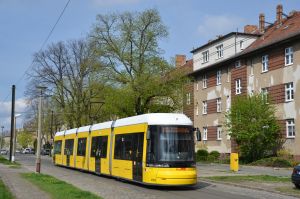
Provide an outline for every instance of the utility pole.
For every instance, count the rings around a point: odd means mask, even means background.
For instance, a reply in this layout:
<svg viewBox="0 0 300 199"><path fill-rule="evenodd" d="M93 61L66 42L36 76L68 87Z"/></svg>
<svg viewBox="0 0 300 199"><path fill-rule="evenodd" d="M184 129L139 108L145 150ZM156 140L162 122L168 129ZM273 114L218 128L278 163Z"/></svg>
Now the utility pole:
<svg viewBox="0 0 300 199"><path fill-rule="evenodd" d="M20 114L15 114L14 121L14 126L15 124L14 128L13 139L13 144L12 157L12 161L15 161L16 145L17 144L16 141L17 137L16 122L16 118L22 115Z"/></svg>
<svg viewBox="0 0 300 199"><path fill-rule="evenodd" d="M1 150L3 148L4 138L4 130L3 132L4 126L1 126L2 130L2 134L1 139L2 137L1 142Z"/></svg>
<svg viewBox="0 0 300 199"><path fill-rule="evenodd" d="M37 143L36 160L36 173L40 173L41 163L41 156L40 152L41 148L41 137L42 121L42 99L43 91L47 88L45 87L39 86L38 89L40 89L39 103L38 118L38 132Z"/></svg>
<svg viewBox="0 0 300 199"><path fill-rule="evenodd" d="M13 142L13 138L14 130L15 124L14 126L15 118L15 85L13 85L12 88L12 99L11 114L11 127L10 131L11 129L10 142L10 146L9 161L15 161L13 160L12 159Z"/></svg>

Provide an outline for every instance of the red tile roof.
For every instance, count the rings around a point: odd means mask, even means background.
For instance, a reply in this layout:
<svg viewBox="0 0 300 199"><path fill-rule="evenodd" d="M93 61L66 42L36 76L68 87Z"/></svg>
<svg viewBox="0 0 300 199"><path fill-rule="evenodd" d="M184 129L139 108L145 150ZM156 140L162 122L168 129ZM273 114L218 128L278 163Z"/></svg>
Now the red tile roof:
<svg viewBox="0 0 300 199"><path fill-rule="evenodd" d="M281 25L277 25L276 22L266 30L264 34L261 36L246 49L240 54L245 54L256 50L276 43L290 38L292 37L300 34L300 12L294 12L292 15L285 19L283 21Z"/></svg>

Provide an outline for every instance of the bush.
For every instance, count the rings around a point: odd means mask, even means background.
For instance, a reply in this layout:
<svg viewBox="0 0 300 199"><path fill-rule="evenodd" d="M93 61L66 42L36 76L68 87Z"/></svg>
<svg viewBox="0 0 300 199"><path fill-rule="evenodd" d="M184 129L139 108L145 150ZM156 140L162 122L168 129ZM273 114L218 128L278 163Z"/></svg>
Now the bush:
<svg viewBox="0 0 300 199"><path fill-rule="evenodd" d="M294 163L292 161L278 157L269 157L271 158L267 158L261 159L257 161L250 163L250 165L258 166L262 166L277 167L292 167Z"/></svg>
<svg viewBox="0 0 300 199"><path fill-rule="evenodd" d="M209 154L207 150L203 149L199 149L196 154L196 157L197 161L206 161L208 157Z"/></svg>
<svg viewBox="0 0 300 199"><path fill-rule="evenodd" d="M211 151L209 155L210 156L211 156L215 159L213 160L218 160L220 157L220 153L217 151Z"/></svg>

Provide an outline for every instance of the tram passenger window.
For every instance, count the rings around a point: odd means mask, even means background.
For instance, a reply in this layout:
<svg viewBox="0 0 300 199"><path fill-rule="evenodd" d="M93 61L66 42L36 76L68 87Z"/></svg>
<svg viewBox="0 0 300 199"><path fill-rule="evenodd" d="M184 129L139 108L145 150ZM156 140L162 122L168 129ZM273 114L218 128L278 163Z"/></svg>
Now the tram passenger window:
<svg viewBox="0 0 300 199"><path fill-rule="evenodd" d="M127 160L132 160L132 137L133 135L128 134L126 135L116 135L115 148L114 155L114 159Z"/></svg>
<svg viewBox="0 0 300 199"><path fill-rule="evenodd" d="M108 136L96 136L98 137L93 137L92 140L91 153L91 157L95 157L98 151L98 154L99 152L101 158L106 158L107 154L107 144Z"/></svg>
<svg viewBox="0 0 300 199"><path fill-rule="evenodd" d="M68 139L66 140L65 141L65 146L64 155L73 155L74 141L74 139Z"/></svg>
<svg viewBox="0 0 300 199"><path fill-rule="evenodd" d="M61 140L59 141L55 141L54 144L54 154L61 154L62 141Z"/></svg>
<svg viewBox="0 0 300 199"><path fill-rule="evenodd" d="M80 156L85 156L86 152L86 138L79 138L78 141L77 155Z"/></svg>

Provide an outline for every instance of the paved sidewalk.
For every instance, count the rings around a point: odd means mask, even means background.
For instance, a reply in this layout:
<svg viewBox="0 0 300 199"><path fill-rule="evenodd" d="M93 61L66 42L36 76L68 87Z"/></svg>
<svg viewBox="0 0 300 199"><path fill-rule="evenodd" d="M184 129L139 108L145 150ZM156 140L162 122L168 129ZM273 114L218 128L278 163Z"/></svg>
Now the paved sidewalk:
<svg viewBox="0 0 300 199"><path fill-rule="evenodd" d="M21 177L20 174L23 173L29 172L30 171L22 167L17 169L15 168L11 168L7 165L0 164L0 178L12 193L15 197L17 199L50 199L49 195L46 193L40 190L39 188L32 184L28 181Z"/></svg>
<svg viewBox="0 0 300 199"><path fill-rule="evenodd" d="M281 176L290 177L292 172L292 168L278 168L266 167L252 166L240 165L240 168L238 172L234 172L230 171L230 165L222 164L217 164L213 163L209 164L204 164L198 163L197 166L197 171L198 177L204 177L219 176L223 176L244 175L264 175L277 176Z"/></svg>

